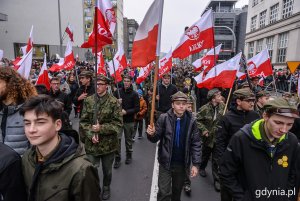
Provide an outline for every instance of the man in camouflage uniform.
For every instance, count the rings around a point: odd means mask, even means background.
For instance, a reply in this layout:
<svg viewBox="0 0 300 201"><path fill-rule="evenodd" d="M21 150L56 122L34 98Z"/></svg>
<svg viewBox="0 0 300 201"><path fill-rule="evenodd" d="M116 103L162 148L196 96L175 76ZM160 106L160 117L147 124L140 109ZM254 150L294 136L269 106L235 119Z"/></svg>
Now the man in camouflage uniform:
<svg viewBox="0 0 300 201"><path fill-rule="evenodd" d="M256 95L256 103L254 109L254 111L256 111L262 119L263 109L263 107L269 99L270 95L269 92L267 92L263 90L259 92Z"/></svg>
<svg viewBox="0 0 300 201"><path fill-rule="evenodd" d="M95 166L99 166L100 160L102 161L103 177L103 190L102 199L105 200L109 199L110 195L110 187L112 176L112 166L118 145L118 134L123 126L123 122L122 117L121 108L116 98L107 92L108 80L105 76L101 75L97 77L97 122L95 123L93 119L94 115L95 107L95 95L88 97L84 100L82 114L80 120L80 129L81 141L85 144L86 152L88 156L91 161Z"/></svg>
<svg viewBox="0 0 300 201"><path fill-rule="evenodd" d="M202 139L203 143L202 150L202 158L199 172L202 177L206 177L206 173L205 169L207 165L209 158L213 152L212 161L212 169L215 189L219 192L220 188L218 174L218 166L214 156L215 140L215 134L217 127L218 120L219 120L223 113L225 106L222 100L221 91L215 88L209 91L207 97L209 102L200 108L197 114L197 124L202 134Z"/></svg>

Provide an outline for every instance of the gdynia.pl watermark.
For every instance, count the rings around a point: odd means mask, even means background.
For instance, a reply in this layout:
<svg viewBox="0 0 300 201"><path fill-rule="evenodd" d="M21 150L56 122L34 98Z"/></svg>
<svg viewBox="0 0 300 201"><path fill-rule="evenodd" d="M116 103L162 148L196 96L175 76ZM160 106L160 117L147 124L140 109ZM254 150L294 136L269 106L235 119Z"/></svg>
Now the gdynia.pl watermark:
<svg viewBox="0 0 300 201"><path fill-rule="evenodd" d="M266 187L263 189L255 190L255 194L256 198L265 197L269 198L275 196L285 196L290 197L296 194L296 190L295 188L293 189L280 189L282 188L274 189L269 189Z"/></svg>

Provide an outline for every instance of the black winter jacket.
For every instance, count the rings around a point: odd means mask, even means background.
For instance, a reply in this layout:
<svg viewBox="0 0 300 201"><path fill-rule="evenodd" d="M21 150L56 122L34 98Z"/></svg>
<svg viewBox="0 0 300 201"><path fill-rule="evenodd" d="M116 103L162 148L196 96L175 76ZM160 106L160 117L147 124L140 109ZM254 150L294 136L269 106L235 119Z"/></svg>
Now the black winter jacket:
<svg viewBox="0 0 300 201"><path fill-rule="evenodd" d="M140 108L140 102L139 98L138 93L133 90L132 85L130 88L126 89L123 86L123 88L119 90L120 94L120 98L122 99L122 110L123 108L126 112L126 115L123 116L123 122L126 123L134 122L134 115L139 112ZM115 91L114 94L114 96L118 99L119 99L117 91Z"/></svg>
<svg viewBox="0 0 300 201"><path fill-rule="evenodd" d="M172 157L172 153L174 141L176 117L172 109L171 108L168 112L161 115L156 123L155 128L156 129L155 133L152 137L147 133L148 140L154 143L159 141L158 154L158 163L162 166L169 171L171 163ZM187 125L188 131L186 135L185 146L185 167L188 168L191 163L195 166L199 166L201 159L201 144L199 130L198 130L195 117L190 112L186 112L186 114L190 120Z"/></svg>
<svg viewBox="0 0 300 201"><path fill-rule="evenodd" d="M221 158L226 149L227 145L228 145L231 138L234 134L246 124L248 124L260 118L259 114L254 111L244 112L246 111L237 110L235 106L221 118L218 124L218 129L216 133L216 150L215 148L216 153L217 161Z"/></svg>
<svg viewBox="0 0 300 201"><path fill-rule="evenodd" d="M260 128L259 127L263 120L260 120L246 125L233 136L220 162L220 177L223 187L232 193L233 199L235 201L249 201L256 200L265 201L269 200L274 201L280 201L295 200L294 190L296 192L295 186L296 182L296 163L298 142L296 137L293 133L288 133L281 138L278 144L274 147L272 147L262 140ZM277 195L279 190L284 190L286 194L288 189L294 195L290 197L281 194ZM269 190L267 191L276 190L272 195L263 195L264 191ZM273 154L271 158L271 149Z"/></svg>
<svg viewBox="0 0 300 201"><path fill-rule="evenodd" d="M56 100L61 102L64 103L64 110L69 116L72 110L72 102L68 95L65 93L61 91L60 90L55 93L52 91L54 90L50 90L49 95Z"/></svg>
<svg viewBox="0 0 300 201"><path fill-rule="evenodd" d="M76 106L80 107L80 111L82 111L83 101L85 100L78 100L78 98L81 94L85 93L89 94L86 96L90 96L94 94L95 94L95 87L93 82L90 82L92 83L88 86L81 85L78 89L74 98L73 97L73 102L75 105Z"/></svg>
<svg viewBox="0 0 300 201"><path fill-rule="evenodd" d="M172 104L171 97L174 94L178 91L175 85L171 84L167 85L169 86L167 87L160 83L158 91L159 97L159 104L157 110L164 113L168 111L172 106L170 105Z"/></svg>
<svg viewBox="0 0 300 201"><path fill-rule="evenodd" d="M20 155L11 148L8 146L2 143L0 143L0 178L0 201L2 201L1 197L3 196L4 200L7 201L26 201L27 199L25 188L25 186L22 173L21 163L21 159Z"/></svg>

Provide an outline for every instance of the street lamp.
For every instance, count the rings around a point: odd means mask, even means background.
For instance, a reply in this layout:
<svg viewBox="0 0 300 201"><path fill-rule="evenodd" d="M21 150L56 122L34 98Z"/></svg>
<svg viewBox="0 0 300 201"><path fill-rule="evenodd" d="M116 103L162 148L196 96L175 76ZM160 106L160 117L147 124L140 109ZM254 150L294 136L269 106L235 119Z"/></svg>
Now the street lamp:
<svg viewBox="0 0 300 201"><path fill-rule="evenodd" d="M229 30L229 32L230 30L233 36L233 44L234 48L233 46L233 52L236 53L236 36L234 32L230 27L226 26L215 26L213 27L221 28L225 28Z"/></svg>

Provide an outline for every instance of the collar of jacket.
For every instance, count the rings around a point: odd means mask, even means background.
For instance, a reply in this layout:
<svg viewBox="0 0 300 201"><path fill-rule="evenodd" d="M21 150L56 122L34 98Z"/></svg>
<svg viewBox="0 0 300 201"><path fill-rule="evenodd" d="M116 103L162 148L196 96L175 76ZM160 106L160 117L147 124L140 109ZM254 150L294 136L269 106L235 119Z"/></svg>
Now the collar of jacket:
<svg viewBox="0 0 300 201"><path fill-rule="evenodd" d="M254 122L253 123L251 127L252 133L255 138L255 139L260 140L262 140L262 134L260 128L261 124L264 124L264 119L260 119L262 120L258 120ZM278 142L281 142L286 139L286 134L284 134L284 135L280 137Z"/></svg>
<svg viewBox="0 0 300 201"><path fill-rule="evenodd" d="M23 104L24 103L17 105L9 105L7 106L3 104L1 104L2 106L0 108L1 108L0 113L0 115L3 115L4 109L7 109L7 115L11 115L19 111L19 110Z"/></svg>
<svg viewBox="0 0 300 201"><path fill-rule="evenodd" d="M130 87L126 89L125 88L123 85L123 89L125 93L129 93L133 91L133 86L131 84Z"/></svg>
<svg viewBox="0 0 300 201"><path fill-rule="evenodd" d="M106 92L106 94L101 97L97 94L97 101L98 99L97 103L98 101L101 105L102 104L107 100L109 96L108 92Z"/></svg>

